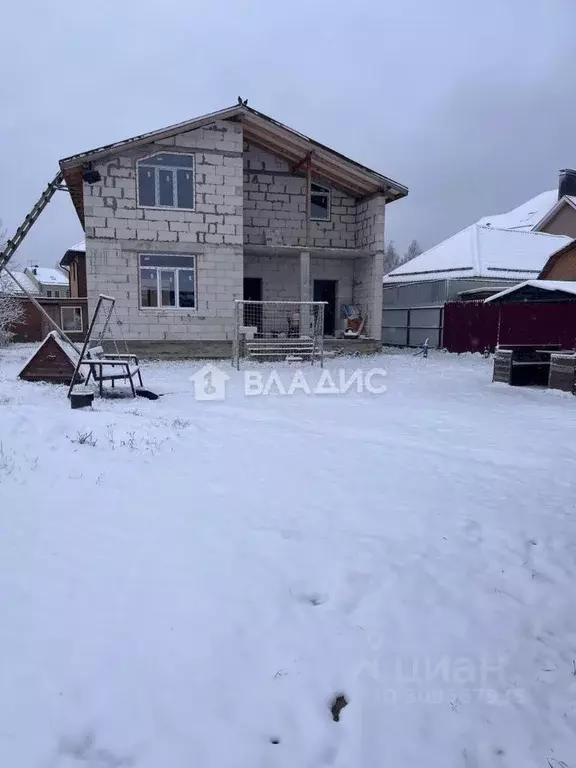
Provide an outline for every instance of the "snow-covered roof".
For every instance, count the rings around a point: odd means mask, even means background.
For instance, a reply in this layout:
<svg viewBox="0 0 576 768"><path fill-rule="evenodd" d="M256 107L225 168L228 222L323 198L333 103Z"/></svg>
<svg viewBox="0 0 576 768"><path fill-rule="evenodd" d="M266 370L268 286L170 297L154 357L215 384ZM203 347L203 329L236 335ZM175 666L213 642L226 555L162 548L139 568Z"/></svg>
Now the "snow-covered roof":
<svg viewBox="0 0 576 768"><path fill-rule="evenodd" d="M43 285L55 285L67 287L69 283L68 276L56 269L43 267L34 267L28 269L28 274L32 273L39 283Z"/></svg>
<svg viewBox="0 0 576 768"><path fill-rule="evenodd" d="M565 195L544 214L542 218L538 220L534 226L534 230L541 230L563 207L567 205L576 210L576 197Z"/></svg>
<svg viewBox="0 0 576 768"><path fill-rule="evenodd" d="M567 294L576 295L576 281L559 281L534 279L525 281L517 285L508 288L486 299L484 303L489 303L497 300L507 295L520 291L526 287L530 287L553 292L561 292Z"/></svg>
<svg viewBox="0 0 576 768"><path fill-rule="evenodd" d="M394 284L469 277L523 280L532 277L536 278L551 255L571 241L569 237L522 230L509 230L473 224L386 275L383 280L384 284Z"/></svg>
<svg viewBox="0 0 576 768"><path fill-rule="evenodd" d="M82 241L69 248L68 251L81 252L85 252L86 250L85 240Z"/></svg>
<svg viewBox="0 0 576 768"><path fill-rule="evenodd" d="M489 226L502 229L530 230L538 224L558 202L558 190L554 189L539 194L517 207L507 213L485 216L477 222L480 226Z"/></svg>
<svg viewBox="0 0 576 768"><path fill-rule="evenodd" d="M12 294L23 294L22 290L12 279L7 272L2 272L0 275L0 292ZM13 270L10 271L27 292L36 295L40 292L37 287L24 272Z"/></svg>

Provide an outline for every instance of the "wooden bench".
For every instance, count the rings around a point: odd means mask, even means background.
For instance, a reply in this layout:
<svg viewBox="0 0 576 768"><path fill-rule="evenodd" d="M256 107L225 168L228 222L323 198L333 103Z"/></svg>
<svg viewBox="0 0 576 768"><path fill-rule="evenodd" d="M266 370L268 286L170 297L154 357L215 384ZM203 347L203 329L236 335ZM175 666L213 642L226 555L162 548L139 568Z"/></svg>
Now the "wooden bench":
<svg viewBox="0 0 576 768"><path fill-rule="evenodd" d="M133 354L105 354L102 346L97 346L87 351L85 358L80 364L89 368L85 383L87 385L91 377L98 383L100 397L103 393L103 382L110 381L113 389L116 380L128 378L133 397L137 397L133 378L137 377L141 388L143 385L138 358Z"/></svg>

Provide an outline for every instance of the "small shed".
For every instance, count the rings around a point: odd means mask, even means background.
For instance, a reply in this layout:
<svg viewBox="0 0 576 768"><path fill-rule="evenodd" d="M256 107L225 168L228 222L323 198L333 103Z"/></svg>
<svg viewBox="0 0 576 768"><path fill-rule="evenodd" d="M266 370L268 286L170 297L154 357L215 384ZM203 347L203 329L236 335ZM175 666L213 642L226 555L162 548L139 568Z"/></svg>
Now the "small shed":
<svg viewBox="0 0 576 768"><path fill-rule="evenodd" d="M70 385L79 355L73 346L65 342L56 331L52 331L46 337L39 348L26 364L19 375L22 380L35 382L40 381L44 382Z"/></svg>
<svg viewBox="0 0 576 768"><path fill-rule="evenodd" d="M498 334L499 342L494 361L493 380L515 385L536 385L573 392L575 383L576 365L576 282L544 280L530 280L505 290L487 299L484 303L499 306Z"/></svg>

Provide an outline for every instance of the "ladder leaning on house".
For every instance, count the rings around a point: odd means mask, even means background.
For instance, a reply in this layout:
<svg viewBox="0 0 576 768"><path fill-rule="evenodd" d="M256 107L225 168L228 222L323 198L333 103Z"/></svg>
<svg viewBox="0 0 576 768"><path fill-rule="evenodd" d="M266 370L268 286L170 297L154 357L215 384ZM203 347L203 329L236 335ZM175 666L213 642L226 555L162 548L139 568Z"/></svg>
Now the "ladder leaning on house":
<svg viewBox="0 0 576 768"><path fill-rule="evenodd" d="M22 223L16 231L13 237L8 240L5 247L0 253L0 275L3 269L55 330L77 351L76 346L33 295L27 290L10 271L6 266L30 230L52 198L56 191L68 189L61 184L65 178L60 170L47 186Z"/></svg>
<svg viewBox="0 0 576 768"><path fill-rule="evenodd" d="M63 175L60 170L51 182L50 181L42 194L22 223L12 238L8 240L5 247L0 253L0 273L7 264L53 196L58 189L66 189L66 187L62 187Z"/></svg>

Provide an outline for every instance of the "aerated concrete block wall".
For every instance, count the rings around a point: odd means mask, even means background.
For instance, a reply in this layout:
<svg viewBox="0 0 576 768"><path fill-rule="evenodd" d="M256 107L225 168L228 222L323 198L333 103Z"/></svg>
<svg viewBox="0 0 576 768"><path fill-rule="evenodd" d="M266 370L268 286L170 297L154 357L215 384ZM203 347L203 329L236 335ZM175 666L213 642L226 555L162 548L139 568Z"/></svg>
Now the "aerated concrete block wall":
<svg viewBox="0 0 576 768"><path fill-rule="evenodd" d="M357 226L357 247L373 252L385 251L385 239L384 235L385 223L385 197L378 195L365 201L358 203L356 216Z"/></svg>
<svg viewBox="0 0 576 768"><path fill-rule="evenodd" d="M289 162L246 142L244 152L244 233L245 243L259 245L282 245L305 246L306 195L307 183L304 175L293 175ZM356 244L356 203L355 199L328 184L324 185L331 188L331 221L310 221L310 247L354 248Z"/></svg>
<svg viewBox="0 0 576 768"><path fill-rule="evenodd" d="M369 256L354 259L354 276L353 299L352 303L361 306L366 323L363 331L373 339L380 340L382 335L382 295L383 253L379 252Z"/></svg>
<svg viewBox="0 0 576 768"><path fill-rule="evenodd" d="M89 305L92 312L99 293L115 296L117 312L123 324L125 338L142 340L185 339L232 339L234 320L234 299L243 297L243 191L242 126L223 121L136 149L96 165L102 177L102 182L84 186L87 276ZM193 153L195 157L196 203L194 211L143 209L136 205L136 160L158 151ZM196 256L197 280L197 307L193 310L139 308L139 254L151 252Z"/></svg>
<svg viewBox="0 0 576 768"><path fill-rule="evenodd" d="M87 288L90 313L100 293L114 296L123 334L127 339L143 341L218 340L232 339L234 330L234 300L243 297L243 276L263 277L264 299L300 298L300 260L292 255L272 257L244 255L244 245L284 245L305 247L306 177L294 175L288 162L255 146L244 145L241 123L221 121L132 150L123 149L122 154L94 165L101 175L101 182L84 186ZM384 245L384 199L379 197L357 204L355 199L331 186L331 219L310 223L310 248L361 248L369 255L354 260L312 257L310 278L338 280L337 312L343 303L361 302L370 315L374 315L375 285L379 281L377 258ZM136 192L137 160L161 151L192 153L195 158L195 211L138 208ZM197 305L195 309L141 308L139 292L139 254L153 253L195 255L197 274Z"/></svg>

